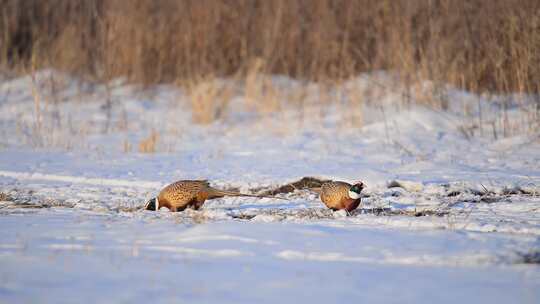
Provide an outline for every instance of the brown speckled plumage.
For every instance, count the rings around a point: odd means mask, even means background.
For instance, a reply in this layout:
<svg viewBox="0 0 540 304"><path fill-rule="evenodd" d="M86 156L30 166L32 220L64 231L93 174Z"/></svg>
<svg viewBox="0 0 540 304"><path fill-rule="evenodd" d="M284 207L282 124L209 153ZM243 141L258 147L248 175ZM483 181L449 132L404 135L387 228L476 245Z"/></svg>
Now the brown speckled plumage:
<svg viewBox="0 0 540 304"><path fill-rule="evenodd" d="M183 180L172 183L161 190L157 197L157 202L159 207L166 207L173 212L185 210L187 208L191 208L198 210L204 203L208 199L217 198L227 196L238 196L255 197L259 198L268 196L262 196L245 194L212 188L207 180ZM148 203L146 209L148 209Z"/></svg>
<svg viewBox="0 0 540 304"><path fill-rule="evenodd" d="M323 184L321 188L320 198L323 203L329 208L333 210L341 210L343 209L349 212L356 209L359 205L362 199L353 199L349 197L349 192L353 186L359 185L358 186L360 190L363 188L363 184L359 183L355 185L352 185L348 183L339 181L331 181Z"/></svg>

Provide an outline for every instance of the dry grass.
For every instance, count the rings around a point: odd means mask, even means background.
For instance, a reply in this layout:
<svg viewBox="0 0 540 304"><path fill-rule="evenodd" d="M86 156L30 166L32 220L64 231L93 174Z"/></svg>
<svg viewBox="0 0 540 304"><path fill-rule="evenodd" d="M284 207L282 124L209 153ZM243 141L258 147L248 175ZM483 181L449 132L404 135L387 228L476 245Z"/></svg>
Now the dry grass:
<svg viewBox="0 0 540 304"><path fill-rule="evenodd" d="M206 79L198 79L193 81L189 81L184 85L191 104L193 122L201 124L207 124L224 117L226 113L228 104L233 95L233 89L223 82L213 78Z"/></svg>
<svg viewBox="0 0 540 304"><path fill-rule="evenodd" d="M412 100L444 110L448 105L444 95L444 85L448 83L467 90L480 93L525 93L540 97L540 0L455 1L451 0L273 0L155 0L58 0L42 1L20 0L0 0L0 69L16 70L22 73L50 67L76 74L90 80L103 82L121 76L134 83L151 84L168 82L178 84L185 88L191 100L194 122L204 124L222 118L226 113L233 89L216 80L228 77L242 80L248 106L263 113L279 111L285 107L302 106L305 92L301 89L284 92L266 75L283 74L301 80L313 80L337 92L338 98L320 98L322 103L347 101L346 108L356 108L345 121L362 124L359 106L362 102L378 102L369 92L339 86L343 81L364 72L391 70L397 74L407 89L406 100ZM503 115L498 121L472 122L468 125L479 125L479 132L488 132L490 125L495 137L508 135L515 126ZM525 109L531 128L537 129L540 121L540 98L535 109ZM39 95L36 99L36 126L40 124ZM432 86L426 90L422 85L425 80L431 80Z"/></svg>
<svg viewBox="0 0 540 304"><path fill-rule="evenodd" d="M356 75L361 72L382 69L397 70L411 83L420 78L454 84L473 91L540 92L540 3L535 0L452 1L394 0L371 1L367 0L256 1L196 0L170 1L123 0L115 1L89 0L20 1L16 0L0 0L0 63L4 66L29 70L34 57L37 68L54 67L103 81L117 76L128 76L132 81L150 83L205 79L210 75L218 77L249 73L253 62L261 59L264 65L258 67L262 73L275 73L318 80L341 79Z"/></svg>
<svg viewBox="0 0 540 304"><path fill-rule="evenodd" d="M12 201L13 199L8 194L1 192L0 193L0 201Z"/></svg>
<svg viewBox="0 0 540 304"><path fill-rule="evenodd" d="M36 139L41 139L42 137L40 133L42 132L42 128L41 107L41 96L39 92L38 85L36 81L35 72L36 71L32 70L31 75L31 92L34 102L34 122L33 131L36 136L33 137ZM38 145L42 145L39 142Z"/></svg>
<svg viewBox="0 0 540 304"><path fill-rule="evenodd" d="M141 153L155 153L157 150L157 146L159 138L159 134L154 130L152 130L151 134L146 138L140 141L138 145L138 151ZM129 143L124 143L124 151L129 152L130 148L131 150Z"/></svg>
<svg viewBox="0 0 540 304"><path fill-rule="evenodd" d="M122 144L123 148L123 152L126 153L127 153L131 152L132 146L130 142L126 139L125 139Z"/></svg>
<svg viewBox="0 0 540 304"><path fill-rule="evenodd" d="M249 66L245 77L244 86L244 93L247 104L248 107L264 113L279 111L281 105L280 101L283 96L280 96L280 92L273 83L271 78L266 71L266 64L262 58L256 58Z"/></svg>

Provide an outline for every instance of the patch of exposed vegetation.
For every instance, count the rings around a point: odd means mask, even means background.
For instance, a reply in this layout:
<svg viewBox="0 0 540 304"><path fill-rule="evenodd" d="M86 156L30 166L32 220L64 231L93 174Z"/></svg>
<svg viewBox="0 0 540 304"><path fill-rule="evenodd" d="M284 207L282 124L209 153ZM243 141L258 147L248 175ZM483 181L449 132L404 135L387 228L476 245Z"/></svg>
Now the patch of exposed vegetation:
<svg viewBox="0 0 540 304"><path fill-rule="evenodd" d="M0 201L11 201L13 200L8 194L1 192L0 193Z"/></svg>
<svg viewBox="0 0 540 304"><path fill-rule="evenodd" d="M528 252L519 254L520 255L520 259L519 263L526 264L540 264L540 250L536 249L537 250L532 250Z"/></svg>

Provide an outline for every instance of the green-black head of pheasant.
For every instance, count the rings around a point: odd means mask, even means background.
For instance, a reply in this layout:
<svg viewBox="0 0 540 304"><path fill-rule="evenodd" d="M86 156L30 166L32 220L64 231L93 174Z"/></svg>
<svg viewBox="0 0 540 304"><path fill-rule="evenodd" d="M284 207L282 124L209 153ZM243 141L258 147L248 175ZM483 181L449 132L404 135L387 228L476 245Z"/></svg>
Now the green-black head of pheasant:
<svg viewBox="0 0 540 304"><path fill-rule="evenodd" d="M349 188L348 195L350 198L355 200L360 198L361 196L361 192L365 187L364 183L360 181L358 182L357 182Z"/></svg>

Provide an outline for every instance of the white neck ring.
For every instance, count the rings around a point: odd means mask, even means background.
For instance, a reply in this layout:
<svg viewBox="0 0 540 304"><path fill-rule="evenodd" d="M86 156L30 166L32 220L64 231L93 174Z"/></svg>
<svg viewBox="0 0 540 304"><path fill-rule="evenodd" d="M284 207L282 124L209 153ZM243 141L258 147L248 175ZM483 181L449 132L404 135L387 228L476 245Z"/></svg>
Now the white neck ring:
<svg viewBox="0 0 540 304"><path fill-rule="evenodd" d="M355 200L359 198L360 198L360 194L357 193L353 191L349 190L348 192L348 196L352 199L356 199Z"/></svg>

